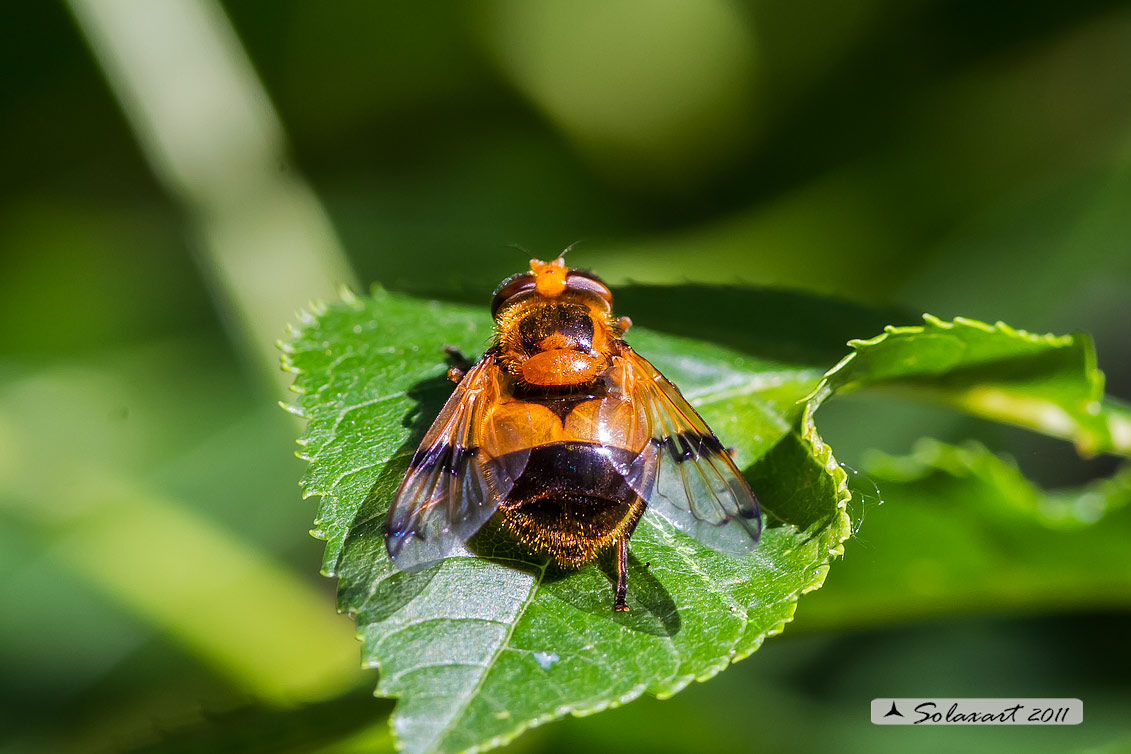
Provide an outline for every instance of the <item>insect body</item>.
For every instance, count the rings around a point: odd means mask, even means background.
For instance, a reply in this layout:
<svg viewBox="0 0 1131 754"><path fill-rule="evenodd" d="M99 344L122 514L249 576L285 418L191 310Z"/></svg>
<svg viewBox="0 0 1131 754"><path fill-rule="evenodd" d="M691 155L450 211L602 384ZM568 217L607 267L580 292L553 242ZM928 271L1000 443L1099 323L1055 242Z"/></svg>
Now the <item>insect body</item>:
<svg viewBox="0 0 1131 754"><path fill-rule="evenodd" d="M614 609L626 610L628 540L647 507L714 550L743 555L754 548L762 528L758 503L727 451L674 385L622 340L630 320L613 316L611 291L593 274L566 267L561 257L549 263L531 260L531 270L506 279L496 291L492 311L495 322L495 342L465 374L425 436L394 498L386 525L386 547L398 568L416 571L448 556L492 518L530 551L547 556L567 569L590 562L606 549L615 547L617 568Z"/></svg>

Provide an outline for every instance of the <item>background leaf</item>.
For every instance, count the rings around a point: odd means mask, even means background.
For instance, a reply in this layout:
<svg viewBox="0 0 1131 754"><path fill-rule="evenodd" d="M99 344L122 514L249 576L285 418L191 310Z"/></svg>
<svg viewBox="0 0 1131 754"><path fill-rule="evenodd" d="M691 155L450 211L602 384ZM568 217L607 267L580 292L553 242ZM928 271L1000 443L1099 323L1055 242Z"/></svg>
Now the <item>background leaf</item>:
<svg viewBox="0 0 1131 754"><path fill-rule="evenodd" d="M878 452L869 453L864 469L879 488L883 504L872 497L860 528L860 538L837 570L836 589L824 590L807 603L804 624L812 629L825 625L861 625L951 614L962 611L993 611L1094 609L1098 606L1126 609L1131 602L1131 563L1126 554L1131 528L1131 467L1125 467L1112 477L1079 488L1045 492L1026 480L1011 459L997 456L976 442L958 446L922 439L912 454L898 457Z"/></svg>
<svg viewBox="0 0 1131 754"><path fill-rule="evenodd" d="M1125 423L1124 410L1113 402L1105 412L1103 404L1103 374L1098 370L1091 338L1083 333L1072 335L1037 335L1012 328L1002 322L992 325L961 317L949 322L924 314L924 326L885 327L885 332L871 339L849 341L853 351L832 370L813 395L817 405L834 392L869 387L894 388L921 399L938 401L986 418L1018 424L1057 437L1073 440L1084 453L1113 450L1131 455L1131 447L1122 438L1123 429L1112 431L1115 425Z"/></svg>

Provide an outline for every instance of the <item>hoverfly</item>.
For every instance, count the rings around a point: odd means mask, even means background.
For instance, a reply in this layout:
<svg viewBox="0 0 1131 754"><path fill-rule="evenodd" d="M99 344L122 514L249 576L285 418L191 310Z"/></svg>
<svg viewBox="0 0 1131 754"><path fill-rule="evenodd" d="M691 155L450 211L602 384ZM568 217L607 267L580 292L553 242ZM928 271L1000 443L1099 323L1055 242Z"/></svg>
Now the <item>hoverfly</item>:
<svg viewBox="0 0 1131 754"><path fill-rule="evenodd" d="M414 572L450 555L495 516L500 527L532 553L548 557L563 568L576 568L595 559L606 549L615 548L617 575L614 610L626 611L628 541L647 507L710 548L737 556L753 550L762 529L758 502L727 450L672 383L621 339L632 321L612 314L612 292L595 274L567 267L561 256L549 263L531 259L530 270L505 279L494 292L494 342L467 372L453 367L448 376L459 383L424 437L394 497L384 530L387 550L398 568Z"/></svg>

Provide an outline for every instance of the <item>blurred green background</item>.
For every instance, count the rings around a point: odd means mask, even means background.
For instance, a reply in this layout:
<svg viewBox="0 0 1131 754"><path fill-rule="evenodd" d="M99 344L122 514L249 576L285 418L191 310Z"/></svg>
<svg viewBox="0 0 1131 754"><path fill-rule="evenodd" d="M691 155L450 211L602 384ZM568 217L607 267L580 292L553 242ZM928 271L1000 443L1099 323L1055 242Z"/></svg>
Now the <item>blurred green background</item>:
<svg viewBox="0 0 1131 754"><path fill-rule="evenodd" d="M740 282L834 296L910 323L920 311L1004 321L1032 331L1091 332L1113 396L1131 399L1131 5L1125 2L945 2L926 0L539 3L503 0L449 4L77 0L4 6L0 111L0 669L0 752L390 750L384 718L392 704L367 696L376 679L359 669L350 621L333 613L333 584L317 574L321 544L306 535L315 508L299 500L294 421L275 404L286 395L273 344L308 299L333 297L337 284L382 286L486 304L491 288L533 254L548 256L577 241L569 262L594 269L611 283ZM796 623L745 662L669 701L644 700L594 717L553 723L519 739L515 751L771 751L1131 751L1130 595L1006 606L954 599L910 618L897 608L854 615L837 573L857 559L881 574L896 512L863 483L863 525L822 591L800 601ZM1080 459L1068 444L938 410L864 395L830 403L818 424L842 461L862 468L870 447L905 454L919 436L980 439L1048 488L1075 485L1112 472L1112 458ZM878 729L866 720L872 696L1080 696L1087 722L1075 729ZM710 328L710 310L687 312L688 321ZM775 310L745 313L774 327Z"/></svg>

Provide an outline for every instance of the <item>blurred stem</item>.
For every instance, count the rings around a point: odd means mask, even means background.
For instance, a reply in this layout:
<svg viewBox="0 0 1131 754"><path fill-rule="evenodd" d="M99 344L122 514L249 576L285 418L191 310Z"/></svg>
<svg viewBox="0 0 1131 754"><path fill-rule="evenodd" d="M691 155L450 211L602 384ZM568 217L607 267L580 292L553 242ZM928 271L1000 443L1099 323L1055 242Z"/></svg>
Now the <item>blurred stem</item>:
<svg viewBox="0 0 1131 754"><path fill-rule="evenodd" d="M121 479L101 479L90 483L91 509L46 534L54 540L53 556L148 622L160 627L242 690L270 704L288 704L330 698L356 685L362 677L353 641L328 641L334 635L344 638L352 631L349 621L327 610L327 598L264 555L195 514L189 507Z"/></svg>
<svg viewBox="0 0 1131 754"><path fill-rule="evenodd" d="M71 364L8 379L0 392L0 519L11 519L36 539L33 550L97 589L127 613L155 629L241 693L273 706L330 698L362 682L351 620L334 613L331 585L300 576L268 552L213 519L192 499L168 491L168 474L153 468L154 462L195 469L198 474L218 473L202 459L239 451L228 424L181 447L181 456L149 451L148 444L163 445L168 441L153 431L160 425L181 434L177 419L189 413L170 412L143 418L156 409L143 379L145 359L134 351L102 369ZM73 631L85 631L83 607L63 599L58 610ZM114 405L131 405L140 419L107 419ZM226 504L233 507L250 504L238 487L227 492ZM210 390L201 388L184 396L194 406ZM215 387L206 368L194 376ZM39 600L66 594L47 588ZM120 366L127 361L142 369L131 374ZM216 495L221 485L209 483L206 494ZM20 565L41 570L39 563Z"/></svg>
<svg viewBox="0 0 1131 754"><path fill-rule="evenodd" d="M274 391L286 389L290 378L280 372L275 344L286 322L312 299L331 299L342 284L356 286L355 277L328 219L311 189L290 167L281 123L224 13L214 0L167 0L151 3L124 0L67 0L70 7L113 89L155 174L196 225L199 261L247 356Z"/></svg>

